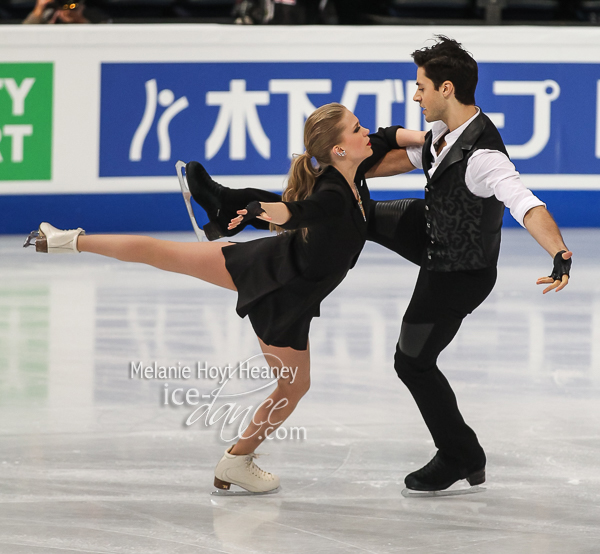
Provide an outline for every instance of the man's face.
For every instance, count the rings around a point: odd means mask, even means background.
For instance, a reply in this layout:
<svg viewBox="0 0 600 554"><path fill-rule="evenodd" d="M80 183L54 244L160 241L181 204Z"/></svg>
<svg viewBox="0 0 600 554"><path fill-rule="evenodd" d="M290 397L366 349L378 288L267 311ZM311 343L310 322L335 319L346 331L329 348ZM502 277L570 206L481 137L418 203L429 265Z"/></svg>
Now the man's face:
<svg viewBox="0 0 600 554"><path fill-rule="evenodd" d="M418 67L417 72L417 90L413 98L423 109L423 113L427 122L431 123L442 119L446 106L442 92L442 86L436 92L434 83L427 77L423 68Z"/></svg>

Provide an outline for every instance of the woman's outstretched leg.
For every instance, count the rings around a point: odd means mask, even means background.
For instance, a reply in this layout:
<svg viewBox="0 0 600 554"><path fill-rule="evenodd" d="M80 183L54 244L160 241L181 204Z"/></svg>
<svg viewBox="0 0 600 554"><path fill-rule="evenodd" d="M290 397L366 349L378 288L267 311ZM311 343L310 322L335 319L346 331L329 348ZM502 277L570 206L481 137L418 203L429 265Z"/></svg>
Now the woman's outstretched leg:
<svg viewBox="0 0 600 554"><path fill-rule="evenodd" d="M77 242L77 249L82 252L88 252L103 255L124 261L148 264L163 270L184 274L233 290L236 288L230 275L226 268L222 248L232 243L185 243L162 240L144 236L126 235L79 235Z"/></svg>
<svg viewBox="0 0 600 554"><path fill-rule="evenodd" d="M90 252L125 261L143 263L168 271L189 275L231 290L237 290L229 273L226 268L222 248L233 243L184 243L162 240L144 236L126 235L86 235L82 228L67 230L58 229L46 222L42 222L38 231L32 232L23 246L34 246L37 252L56 254L80 252Z"/></svg>
<svg viewBox="0 0 600 554"><path fill-rule="evenodd" d="M277 388L259 407L249 425L238 442L227 450L215 469L215 487L228 490L233 483L253 493L261 493L276 492L279 487L279 477L262 470L253 462L254 450L289 417L300 400L308 390L310 385L310 363L309 350L300 351L289 348L280 348L266 345L259 339L260 344L266 359L278 379Z"/></svg>

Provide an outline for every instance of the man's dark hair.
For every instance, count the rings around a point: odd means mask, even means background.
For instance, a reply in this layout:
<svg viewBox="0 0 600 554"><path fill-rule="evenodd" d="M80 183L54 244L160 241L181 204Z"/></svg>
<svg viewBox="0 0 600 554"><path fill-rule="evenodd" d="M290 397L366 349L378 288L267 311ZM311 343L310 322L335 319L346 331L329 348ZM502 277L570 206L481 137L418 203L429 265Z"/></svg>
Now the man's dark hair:
<svg viewBox="0 0 600 554"><path fill-rule="evenodd" d="M477 63L469 52L463 49L461 44L454 40L442 35L436 35L437 42L433 46L414 51L411 55L417 66L424 69L427 77L433 82L436 90L446 81L452 82L454 86L456 99L462 104L475 105L475 92L478 80L478 68Z"/></svg>

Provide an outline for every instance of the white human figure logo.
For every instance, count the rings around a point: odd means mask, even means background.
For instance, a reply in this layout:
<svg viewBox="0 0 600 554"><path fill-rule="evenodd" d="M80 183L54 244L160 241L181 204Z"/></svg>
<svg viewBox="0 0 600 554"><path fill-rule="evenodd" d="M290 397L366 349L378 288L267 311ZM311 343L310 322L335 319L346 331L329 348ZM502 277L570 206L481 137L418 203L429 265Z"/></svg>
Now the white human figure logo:
<svg viewBox="0 0 600 554"><path fill-rule="evenodd" d="M264 106L270 103L269 91L246 91L246 81L242 79L230 81L230 91L209 91L206 95L206 104L210 106L220 106L219 113L214 127L205 144L205 159L210 160L219 152L229 131L229 157L233 160L246 160L246 129L252 143L260 155L267 160L271 157L270 141L264 131L257 112L257 106Z"/></svg>
<svg viewBox="0 0 600 554"><path fill-rule="evenodd" d="M169 132L169 124L175 116L189 106L188 99L184 96L175 101L174 93L168 89L164 89L157 93L157 81L153 79L145 82L146 94L146 104L144 114L131 142L129 154L130 161L140 161L142 158L142 152L145 141L151 127L154 121L158 104L167 108L159 118L157 126L157 135L159 147L159 154L158 159L161 161L168 161L171 157L171 144Z"/></svg>

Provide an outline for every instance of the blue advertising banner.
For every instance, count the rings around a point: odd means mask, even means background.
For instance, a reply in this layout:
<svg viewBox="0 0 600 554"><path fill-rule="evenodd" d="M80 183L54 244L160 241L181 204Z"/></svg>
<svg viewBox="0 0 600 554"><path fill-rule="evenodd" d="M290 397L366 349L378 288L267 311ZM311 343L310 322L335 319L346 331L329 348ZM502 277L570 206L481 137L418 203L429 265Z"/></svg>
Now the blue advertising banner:
<svg viewBox="0 0 600 554"><path fill-rule="evenodd" d="M334 101L343 103L357 115L363 125L372 129L398 123L414 129L425 128L420 108L413 100L416 72L414 63L257 62L253 63L101 63L100 177L165 176L173 174L173 164L177 159L202 161L216 175L279 175L287 173L291 156L304 151L302 130L305 119L317 106ZM598 112L598 91L600 87L600 64L558 63L481 63L476 102L498 126L517 169L524 174L600 174L600 154Z"/></svg>
<svg viewBox="0 0 600 554"><path fill-rule="evenodd" d="M84 223L88 232L131 232L191 230L175 171L176 160L200 160L222 185L235 188L251 187L281 192L294 153L302 153L304 120L317 106L334 101L344 103L371 130L398 123L412 129L428 129L418 104L414 102L416 68L409 53L432 44L431 40L438 32L459 40L478 60L480 73L476 101L498 127L525 186L544 202L561 227L600 226L600 27L490 26L365 26L359 29L342 26L306 26L138 25L96 26L84 33L68 26L55 33L40 33L40 29L5 28L0 36L5 65L53 64L52 105L42 111L53 123L44 143L51 158L41 162L53 170L43 179L24 173L34 137L43 138L35 121L24 121L20 137L9 120L0 121L0 165L10 165L17 173L0 172L0 233L26 233L51 216L54 223L69 228ZM425 180L420 169L408 174L368 180L374 200L423 196ZM0 75L0 87L9 119L17 116L34 74ZM505 226L519 225L506 210ZM206 215L199 208L197 215L204 223Z"/></svg>

